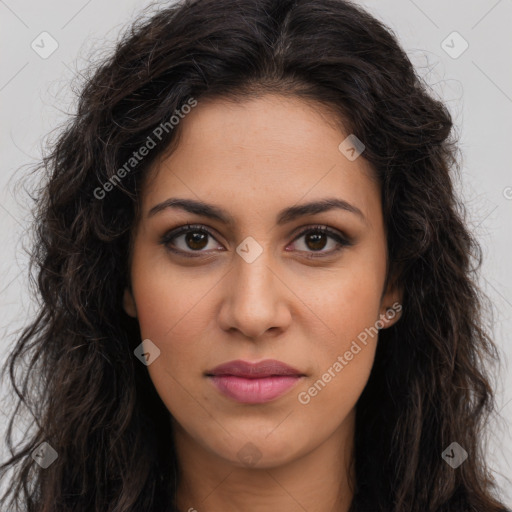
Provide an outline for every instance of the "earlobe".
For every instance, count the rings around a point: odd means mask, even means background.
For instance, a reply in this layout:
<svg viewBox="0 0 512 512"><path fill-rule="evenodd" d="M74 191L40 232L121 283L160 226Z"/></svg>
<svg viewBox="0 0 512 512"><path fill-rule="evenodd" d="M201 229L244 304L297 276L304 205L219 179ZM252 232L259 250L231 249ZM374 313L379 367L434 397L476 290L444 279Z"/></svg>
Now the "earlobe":
<svg viewBox="0 0 512 512"><path fill-rule="evenodd" d="M123 308L126 313L130 316L136 319L137 315L136 307L132 292L131 291L127 286L124 291L123 300Z"/></svg>
<svg viewBox="0 0 512 512"><path fill-rule="evenodd" d="M379 322L382 329L389 328L399 320L401 316L402 306L400 302L396 301L390 306L385 307L381 313Z"/></svg>
<svg viewBox="0 0 512 512"><path fill-rule="evenodd" d="M395 324L400 318L403 307L402 305L403 291L394 278L388 285L388 286L381 303L382 304L379 322L381 324L381 328L388 328Z"/></svg>

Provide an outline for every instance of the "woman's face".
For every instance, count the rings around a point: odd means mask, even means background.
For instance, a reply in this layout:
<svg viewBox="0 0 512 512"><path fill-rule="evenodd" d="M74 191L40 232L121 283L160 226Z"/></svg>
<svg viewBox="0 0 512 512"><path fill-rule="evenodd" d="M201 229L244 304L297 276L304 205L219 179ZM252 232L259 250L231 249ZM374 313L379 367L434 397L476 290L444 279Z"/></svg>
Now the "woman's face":
<svg viewBox="0 0 512 512"><path fill-rule="evenodd" d="M176 433L183 444L236 465L278 466L302 457L336 436L347 435L353 426L355 405L368 379L376 350L375 326L389 327L399 316L381 317L400 298L395 290L383 290L386 275L386 242L378 184L370 178L371 168L362 156L354 159L351 151L343 152L338 147L348 135L334 128L316 104L271 95L237 104L217 100L199 103L180 122L181 137L176 151L157 165L141 193L142 216L134 232L130 290L125 290L124 309L138 320L142 336L147 352L158 346L160 353L147 367L157 392L176 421ZM305 208L310 202L338 201L339 206ZM190 231L173 235L172 231L191 223ZM167 202L188 200L190 208ZM314 231L314 227L327 228L329 232Z"/></svg>

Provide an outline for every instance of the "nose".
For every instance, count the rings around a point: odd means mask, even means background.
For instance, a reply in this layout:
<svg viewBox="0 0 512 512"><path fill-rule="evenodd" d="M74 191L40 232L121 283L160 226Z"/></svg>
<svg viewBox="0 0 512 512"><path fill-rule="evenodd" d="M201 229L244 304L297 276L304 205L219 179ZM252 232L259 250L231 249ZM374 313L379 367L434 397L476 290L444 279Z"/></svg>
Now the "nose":
<svg viewBox="0 0 512 512"><path fill-rule="evenodd" d="M249 263L237 254L233 262L234 268L226 276L223 285L223 302L219 314L219 321L221 328L227 331L237 331L250 340L257 341L268 332L272 332L276 335L286 330L291 321L291 312L287 301L292 294L285 284L283 279L275 265L272 264L268 249L264 251L255 261Z"/></svg>

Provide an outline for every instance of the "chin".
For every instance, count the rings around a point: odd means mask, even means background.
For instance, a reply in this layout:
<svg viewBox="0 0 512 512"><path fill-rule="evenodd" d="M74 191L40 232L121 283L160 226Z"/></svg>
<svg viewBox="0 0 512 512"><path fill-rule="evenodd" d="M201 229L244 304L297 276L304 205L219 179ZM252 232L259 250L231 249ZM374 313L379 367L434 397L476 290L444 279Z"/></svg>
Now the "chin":
<svg viewBox="0 0 512 512"><path fill-rule="evenodd" d="M281 432L280 435L272 433L269 435L263 431L260 435L243 435L235 436L225 439L220 443L212 447L210 443L210 449L227 462L238 467L243 468L268 469L285 465L300 457L309 450L305 447L301 447L299 439L289 433ZM293 442L288 441L293 438Z"/></svg>

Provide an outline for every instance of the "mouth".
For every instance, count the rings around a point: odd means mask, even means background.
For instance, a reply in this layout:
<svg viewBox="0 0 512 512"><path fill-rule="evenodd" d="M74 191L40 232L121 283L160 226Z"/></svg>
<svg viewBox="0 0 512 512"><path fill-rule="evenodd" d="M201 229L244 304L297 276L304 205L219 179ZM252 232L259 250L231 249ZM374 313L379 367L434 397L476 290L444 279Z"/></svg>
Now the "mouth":
<svg viewBox="0 0 512 512"><path fill-rule="evenodd" d="M275 360L266 360L255 363L239 360L222 364L204 374L212 383L220 393L240 403L253 404L264 403L281 397L293 388L306 374L282 362Z"/></svg>

